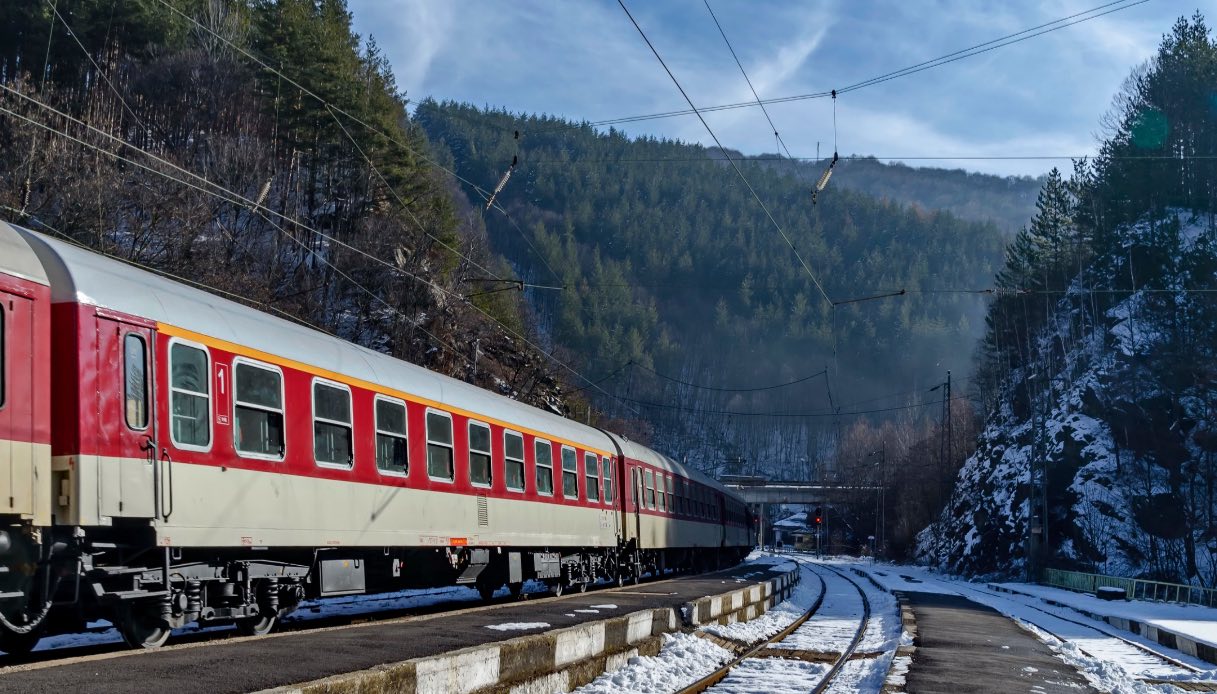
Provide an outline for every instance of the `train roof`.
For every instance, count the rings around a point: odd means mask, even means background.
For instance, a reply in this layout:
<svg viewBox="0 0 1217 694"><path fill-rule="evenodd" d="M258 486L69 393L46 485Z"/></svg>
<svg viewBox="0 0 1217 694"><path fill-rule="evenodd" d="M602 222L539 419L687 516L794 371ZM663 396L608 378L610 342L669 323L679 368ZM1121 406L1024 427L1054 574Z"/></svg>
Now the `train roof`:
<svg viewBox="0 0 1217 694"><path fill-rule="evenodd" d="M714 488L730 496L738 497L737 493L725 487L717 481L701 472L640 444L631 441L622 436L609 432L608 436L616 442L625 456L643 462Z"/></svg>
<svg viewBox="0 0 1217 694"><path fill-rule="evenodd" d="M27 241L13 227L0 220L0 271L15 276L44 285L49 285L49 280L41 262L36 254Z"/></svg>
<svg viewBox="0 0 1217 694"><path fill-rule="evenodd" d="M52 303L79 302L153 320L411 394L460 409L480 413L518 427L540 431L601 451L612 451L612 443L602 431L398 359L148 272L105 256L25 229L0 222L0 252L11 246L36 253L43 283L51 283ZM7 269L11 262L6 258L0 266Z"/></svg>

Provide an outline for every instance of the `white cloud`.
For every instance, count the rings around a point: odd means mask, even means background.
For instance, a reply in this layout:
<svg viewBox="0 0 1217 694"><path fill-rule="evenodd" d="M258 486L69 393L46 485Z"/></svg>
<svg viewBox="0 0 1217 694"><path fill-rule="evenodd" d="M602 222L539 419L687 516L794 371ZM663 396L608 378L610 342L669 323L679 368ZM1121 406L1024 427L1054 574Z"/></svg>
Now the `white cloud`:
<svg viewBox="0 0 1217 694"><path fill-rule="evenodd" d="M844 95L839 103L841 151L881 155L929 155L1077 154L1091 151L1098 120L1129 70L1149 56L1182 9L1160 0L917 74ZM581 2L465 0L459 3L412 0L350 0L358 31L374 34L391 61L400 86L415 100L429 96L589 120L684 108L686 104L617 5L610 1ZM714 9L761 96L771 98L841 86L1086 9L1095 0L1059 0L979 6L971 0L788 3L777 0L712 0ZM700 1L631 4L631 10L698 106L751 100L751 94ZM770 106L770 112L786 143L798 157L813 155L818 140L831 152L832 112L828 99ZM706 115L726 146L752 153L775 151L772 134L758 109L743 109ZM624 127L629 132L711 142L695 117L639 122ZM942 161L943 166L1007 173L1040 173L1053 162Z"/></svg>

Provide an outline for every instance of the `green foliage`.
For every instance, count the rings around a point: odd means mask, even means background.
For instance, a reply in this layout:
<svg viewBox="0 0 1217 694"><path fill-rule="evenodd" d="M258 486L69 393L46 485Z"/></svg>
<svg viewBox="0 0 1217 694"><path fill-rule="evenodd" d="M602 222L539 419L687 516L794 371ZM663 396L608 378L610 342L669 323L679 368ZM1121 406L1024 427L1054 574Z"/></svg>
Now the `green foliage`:
<svg viewBox="0 0 1217 694"><path fill-rule="evenodd" d="M524 318L515 292L480 293L486 288L470 277L490 273L511 278L510 266L487 253L479 217L456 212L466 202L425 158L430 144L410 119L387 61L375 44L354 34L345 0L169 0L184 17L158 0L108 2L16 0L0 4L0 81L32 98L6 102L32 121L67 130L76 140L50 135L19 119L0 117L0 203L27 216L10 219L241 297L264 310L320 327L363 344L456 376L495 385L538 403L551 400L548 393L529 396L545 375L532 354L506 341L483 313L520 333ZM97 130L85 130L38 107L37 100L86 121ZM138 166L98 153L117 150L137 164L151 164L145 152L175 165ZM504 353L512 364L494 363ZM226 191L208 196L210 185ZM54 6L64 18L52 21Z"/></svg>
<svg viewBox="0 0 1217 694"><path fill-rule="evenodd" d="M523 234L497 213L487 217L492 244L537 283L564 286L564 292L538 292L536 304L543 316L552 316L553 338L578 355L590 375L610 374L632 361L672 374L699 365L718 383L772 382L840 356L841 377L855 393L868 394L914 375L940 374L943 362L966 365L983 309L976 296L936 291L989 286L1004 241L994 224L964 221L951 214L879 199L849 188L846 168L813 208L802 171L761 161L742 161L742 168L833 299L849 299L905 288L906 297L832 307L796 260L792 252L727 165L699 146L652 138L631 139L613 129L603 133L552 117L515 115L462 104L421 101L414 117L437 145L451 154L461 174L483 189L491 189L516 154L520 164L499 200L520 224ZM621 393L658 396L656 386L637 374L610 384ZM822 390L799 396L808 407L825 407Z"/></svg>

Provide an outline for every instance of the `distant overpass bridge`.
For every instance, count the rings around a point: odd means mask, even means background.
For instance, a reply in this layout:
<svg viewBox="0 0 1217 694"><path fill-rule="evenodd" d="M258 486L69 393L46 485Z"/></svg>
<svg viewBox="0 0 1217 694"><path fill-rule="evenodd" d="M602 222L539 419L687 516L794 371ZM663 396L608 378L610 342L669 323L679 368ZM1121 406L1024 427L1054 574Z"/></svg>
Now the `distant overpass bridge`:
<svg viewBox="0 0 1217 694"><path fill-rule="evenodd" d="M741 496L749 504L759 505L764 504L805 504L830 503L860 492L880 492L883 487L860 485L835 485L806 482L750 482L741 484L729 483L724 485Z"/></svg>
<svg viewBox="0 0 1217 694"><path fill-rule="evenodd" d="M867 492L876 494L877 514L883 507L884 488L880 486L864 485L838 485L793 481L764 481L757 479L749 479L742 482L728 482L723 485L739 494L749 506L761 506L771 504L830 504L839 500L854 501L853 495ZM763 545L765 533L764 514L760 514L761 521L757 529L757 545ZM876 534L882 534L882 522L878 520ZM882 537L879 541L879 547L884 546ZM817 544L820 537L817 533Z"/></svg>

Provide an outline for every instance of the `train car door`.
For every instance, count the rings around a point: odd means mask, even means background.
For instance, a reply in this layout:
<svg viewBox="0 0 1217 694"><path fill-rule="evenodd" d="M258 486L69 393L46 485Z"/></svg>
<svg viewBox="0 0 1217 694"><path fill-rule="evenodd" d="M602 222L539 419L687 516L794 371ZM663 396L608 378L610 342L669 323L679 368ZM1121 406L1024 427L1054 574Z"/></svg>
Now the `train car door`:
<svg viewBox="0 0 1217 694"><path fill-rule="evenodd" d="M32 514L35 493L33 476L34 464L33 444L35 432L34 340L33 303L30 299L0 291L0 513Z"/></svg>
<svg viewBox="0 0 1217 694"><path fill-rule="evenodd" d="M634 509L635 538L640 549L643 541L641 527L641 512L644 502L644 493L642 472L641 468L635 465L630 467L632 480L631 485L631 492Z"/></svg>
<svg viewBox="0 0 1217 694"><path fill-rule="evenodd" d="M99 456L99 507L101 515L110 517L151 518L155 515L154 467L156 459L152 402L154 329L98 314L97 321L97 433Z"/></svg>

